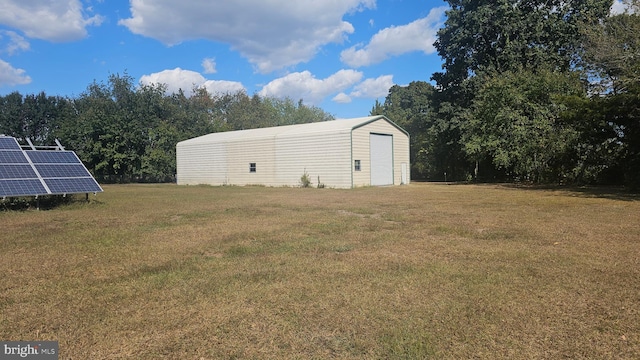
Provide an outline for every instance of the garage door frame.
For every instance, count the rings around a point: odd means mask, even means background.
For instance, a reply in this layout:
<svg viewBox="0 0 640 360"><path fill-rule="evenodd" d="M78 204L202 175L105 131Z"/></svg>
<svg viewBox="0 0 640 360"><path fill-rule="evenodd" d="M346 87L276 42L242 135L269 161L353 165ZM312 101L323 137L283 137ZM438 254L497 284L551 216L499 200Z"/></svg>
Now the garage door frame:
<svg viewBox="0 0 640 360"><path fill-rule="evenodd" d="M394 177L393 168L394 164L393 147L393 135L391 134L370 133L370 182L372 186L394 185Z"/></svg>

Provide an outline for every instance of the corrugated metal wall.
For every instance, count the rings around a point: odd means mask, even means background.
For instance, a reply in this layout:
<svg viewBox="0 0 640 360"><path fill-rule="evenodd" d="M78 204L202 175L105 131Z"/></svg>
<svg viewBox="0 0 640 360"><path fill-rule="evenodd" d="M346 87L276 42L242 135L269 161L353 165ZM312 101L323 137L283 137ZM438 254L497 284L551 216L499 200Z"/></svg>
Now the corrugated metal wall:
<svg viewBox="0 0 640 360"><path fill-rule="evenodd" d="M350 130L340 132L330 132L299 135L284 135L276 137L276 172L277 182L281 185L296 186L305 171L309 174L313 186L317 186L319 175L321 183L328 187L351 188L350 157Z"/></svg>
<svg viewBox="0 0 640 360"><path fill-rule="evenodd" d="M215 144L198 144L178 146L176 159L177 163L177 183L181 185L212 184L218 185L226 183L227 179L227 157L226 144L221 143Z"/></svg>
<svg viewBox="0 0 640 360"><path fill-rule="evenodd" d="M249 138L242 132L212 134L182 142L177 145L177 182L181 185L207 184L214 185L245 185L258 184L270 186L298 186L302 175L307 171L313 186L317 186L319 175L321 183L328 187L345 188L371 185L370 140L370 133L393 135L393 184L402 184L402 164L409 169L409 140L407 135L383 118L362 118L363 125L357 127L359 119L353 119L351 123L355 125L356 129L342 125L333 129L328 126L320 132L317 127L292 128L297 131L283 131L275 128L263 129L258 137L255 130ZM354 160L360 160L361 171L354 171ZM250 172L250 163L255 163L256 172Z"/></svg>
<svg viewBox="0 0 640 360"><path fill-rule="evenodd" d="M362 170L353 172L353 187L366 186L371 185L370 140L370 134L372 133L393 135L393 184L398 185L402 183L402 163L407 164L406 168L409 169L409 137L403 132L385 120L380 119L353 130L352 141L353 161L360 160ZM410 178L409 174L407 174L407 183Z"/></svg>
<svg viewBox="0 0 640 360"><path fill-rule="evenodd" d="M250 141L245 141L239 140L229 141L226 145L228 154L227 158L228 180L228 184L239 185L257 185L278 186L279 184L274 180L275 176L275 146L273 137L268 138L254 139ZM250 172L250 163L255 163L256 167L256 172Z"/></svg>

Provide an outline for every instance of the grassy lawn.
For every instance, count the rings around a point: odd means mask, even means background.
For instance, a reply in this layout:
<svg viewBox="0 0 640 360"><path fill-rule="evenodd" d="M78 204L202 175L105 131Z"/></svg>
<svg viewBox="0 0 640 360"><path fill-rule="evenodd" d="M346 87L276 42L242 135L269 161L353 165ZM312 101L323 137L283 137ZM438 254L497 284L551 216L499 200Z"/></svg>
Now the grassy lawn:
<svg viewBox="0 0 640 360"><path fill-rule="evenodd" d="M289 358L398 359L537 359L640 359L640 198L623 194L565 189L535 189L493 185L414 184L402 187L368 188L349 190L247 187L181 187L174 185L109 185L89 203L77 202L46 211L0 211L0 340L59 340L61 359L207 359L230 358L273 359Z"/></svg>

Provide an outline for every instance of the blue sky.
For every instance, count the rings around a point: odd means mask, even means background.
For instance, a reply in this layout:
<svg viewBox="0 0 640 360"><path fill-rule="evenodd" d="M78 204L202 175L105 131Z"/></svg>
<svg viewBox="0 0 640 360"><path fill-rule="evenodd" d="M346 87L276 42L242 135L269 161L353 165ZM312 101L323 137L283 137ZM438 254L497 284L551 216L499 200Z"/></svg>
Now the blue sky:
<svg viewBox="0 0 640 360"><path fill-rule="evenodd" d="M367 116L377 98L382 102L392 84L405 85L414 80L428 81L433 73L441 70L442 61L433 47L437 31L445 21L446 2L434 0L200 0L134 0L126 1L104 0L1 0L0 5L0 96L16 91L25 94L44 92L48 95L79 96L92 81L105 82L110 74L128 74L141 84L165 83L171 92L181 88L188 94L194 86L205 87L213 94L245 90L246 94L301 99L307 104L318 106L339 118Z"/></svg>

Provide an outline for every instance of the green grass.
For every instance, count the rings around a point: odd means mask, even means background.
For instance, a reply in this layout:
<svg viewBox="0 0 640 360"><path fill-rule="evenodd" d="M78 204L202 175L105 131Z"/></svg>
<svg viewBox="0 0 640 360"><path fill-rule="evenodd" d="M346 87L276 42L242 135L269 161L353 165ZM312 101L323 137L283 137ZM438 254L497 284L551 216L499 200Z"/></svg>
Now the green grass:
<svg viewBox="0 0 640 360"><path fill-rule="evenodd" d="M61 359L173 358L178 359L261 358L423 359L640 358L640 198L608 189L546 189L485 185L413 184L409 186L346 190L320 189L154 185L110 185L89 203L79 201L45 211L0 211L3 234L0 241L0 340L59 340Z"/></svg>

